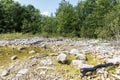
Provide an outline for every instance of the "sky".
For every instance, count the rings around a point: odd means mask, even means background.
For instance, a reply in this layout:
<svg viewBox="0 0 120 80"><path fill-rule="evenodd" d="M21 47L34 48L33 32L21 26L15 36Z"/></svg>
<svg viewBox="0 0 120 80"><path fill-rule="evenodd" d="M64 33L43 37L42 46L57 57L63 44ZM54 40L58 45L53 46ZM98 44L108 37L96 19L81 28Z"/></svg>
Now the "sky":
<svg viewBox="0 0 120 80"><path fill-rule="evenodd" d="M55 13L57 8L59 7L59 2L60 4L61 0L15 0L13 1L17 1L22 5L26 5L31 4L36 8L40 10L41 14L49 16L52 12L54 14ZM75 6L78 2L80 0L65 0L68 1L73 5Z"/></svg>

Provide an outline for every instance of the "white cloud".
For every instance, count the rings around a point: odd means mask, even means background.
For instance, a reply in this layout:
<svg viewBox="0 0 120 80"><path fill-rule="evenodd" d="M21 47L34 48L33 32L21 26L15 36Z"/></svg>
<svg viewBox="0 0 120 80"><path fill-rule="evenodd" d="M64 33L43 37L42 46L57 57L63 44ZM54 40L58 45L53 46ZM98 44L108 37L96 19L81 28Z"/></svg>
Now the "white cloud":
<svg viewBox="0 0 120 80"><path fill-rule="evenodd" d="M46 16L50 16L50 12L46 11L42 12L41 14Z"/></svg>

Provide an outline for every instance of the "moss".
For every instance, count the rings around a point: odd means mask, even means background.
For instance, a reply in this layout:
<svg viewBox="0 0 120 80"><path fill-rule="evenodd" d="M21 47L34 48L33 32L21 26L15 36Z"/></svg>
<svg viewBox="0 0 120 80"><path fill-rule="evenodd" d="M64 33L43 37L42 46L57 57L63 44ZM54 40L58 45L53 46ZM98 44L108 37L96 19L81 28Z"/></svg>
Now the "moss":
<svg viewBox="0 0 120 80"><path fill-rule="evenodd" d="M115 73L115 69L119 66L115 65L114 66L110 66L106 68L107 71L111 73Z"/></svg>
<svg viewBox="0 0 120 80"><path fill-rule="evenodd" d="M98 59L93 57L92 54L88 54L87 57L87 61L88 63L93 65L97 65L99 61Z"/></svg>
<svg viewBox="0 0 120 80"><path fill-rule="evenodd" d="M80 70L76 68L74 68L71 66L70 65L73 59L74 61L75 57L76 56L72 55L67 54L67 60L66 64L62 64L57 62L55 58L57 57L52 58L52 60L57 69L56 68L56 73L62 74L62 75L64 78L64 80L69 80L71 77L71 79L74 78L75 80L79 80L81 79L77 79L80 74Z"/></svg>
<svg viewBox="0 0 120 80"><path fill-rule="evenodd" d="M67 65L71 64L72 60L75 60L75 56L73 55L71 55L67 54L67 59L66 64L69 64Z"/></svg>
<svg viewBox="0 0 120 80"><path fill-rule="evenodd" d="M53 51L50 49L42 49L38 47L37 47L32 46L28 47L23 50L17 50L15 47L15 49L8 47L0 47L0 66L8 64L12 62L15 62L9 58L13 57L12 56L16 55L18 58L19 59L25 58L31 56L36 55L34 54L29 54L29 51L34 50L36 51L36 53L44 54L48 53L52 53Z"/></svg>

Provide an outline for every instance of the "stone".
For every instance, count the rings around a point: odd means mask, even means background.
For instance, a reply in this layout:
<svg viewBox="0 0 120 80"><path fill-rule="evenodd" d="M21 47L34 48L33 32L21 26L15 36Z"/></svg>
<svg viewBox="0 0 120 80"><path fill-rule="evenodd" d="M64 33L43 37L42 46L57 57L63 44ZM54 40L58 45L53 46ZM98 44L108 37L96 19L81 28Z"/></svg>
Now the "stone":
<svg viewBox="0 0 120 80"><path fill-rule="evenodd" d="M7 76L9 74L9 70L4 70L1 75L2 76Z"/></svg>
<svg viewBox="0 0 120 80"><path fill-rule="evenodd" d="M120 80L120 76L119 75L112 74L110 75L114 77L118 80Z"/></svg>
<svg viewBox="0 0 120 80"><path fill-rule="evenodd" d="M49 59L45 60L41 60L41 63L44 65L52 65L53 64L51 60L52 59Z"/></svg>
<svg viewBox="0 0 120 80"><path fill-rule="evenodd" d="M56 78L56 79L53 80L65 80L63 78L59 77Z"/></svg>
<svg viewBox="0 0 120 80"><path fill-rule="evenodd" d="M41 47L41 48L46 49L47 48L46 44L42 44Z"/></svg>
<svg viewBox="0 0 120 80"><path fill-rule="evenodd" d="M70 54L74 54L75 55L80 53L78 49L72 49L70 52Z"/></svg>
<svg viewBox="0 0 120 80"><path fill-rule="evenodd" d="M23 50L27 47L21 46L17 48L19 49L17 50Z"/></svg>
<svg viewBox="0 0 120 80"><path fill-rule="evenodd" d="M11 60L16 60L17 58L17 56L15 55L11 57Z"/></svg>
<svg viewBox="0 0 120 80"><path fill-rule="evenodd" d="M87 64L85 61L81 60L73 60L72 59L71 66L79 69L80 68L88 68L93 67L93 65Z"/></svg>
<svg viewBox="0 0 120 80"><path fill-rule="evenodd" d="M117 69L116 67L116 74L120 75L120 65Z"/></svg>
<svg viewBox="0 0 120 80"><path fill-rule="evenodd" d="M67 55L63 53L59 54L57 57L57 61L63 63L65 63L67 60Z"/></svg>
<svg viewBox="0 0 120 80"><path fill-rule="evenodd" d="M107 60L108 63L119 64L120 62L120 56L116 57L108 59Z"/></svg>
<svg viewBox="0 0 120 80"><path fill-rule="evenodd" d="M22 76L28 72L28 69L22 69L19 71L18 72L16 76L18 77Z"/></svg>
<svg viewBox="0 0 120 80"><path fill-rule="evenodd" d="M106 80L110 80L110 78L106 78Z"/></svg>
<svg viewBox="0 0 120 80"><path fill-rule="evenodd" d="M104 68L100 68L102 69L97 69L97 74L104 74L105 70Z"/></svg>
<svg viewBox="0 0 120 80"><path fill-rule="evenodd" d="M29 54L33 54L37 53L33 50L29 51Z"/></svg>
<svg viewBox="0 0 120 80"><path fill-rule="evenodd" d="M76 54L76 59L82 60L86 60L87 59L86 55L82 54Z"/></svg>

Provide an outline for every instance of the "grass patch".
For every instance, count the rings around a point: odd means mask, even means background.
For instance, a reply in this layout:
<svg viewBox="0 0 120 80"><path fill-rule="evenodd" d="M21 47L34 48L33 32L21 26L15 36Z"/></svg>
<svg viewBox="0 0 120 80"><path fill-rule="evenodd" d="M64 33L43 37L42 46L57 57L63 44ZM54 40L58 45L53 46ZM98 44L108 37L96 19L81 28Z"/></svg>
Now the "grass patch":
<svg viewBox="0 0 120 80"><path fill-rule="evenodd" d="M62 74L62 75L64 78L64 80L67 80L71 78L71 79L74 78L75 80L79 80L81 79L77 79L80 74L80 70L76 68L74 68L71 66L67 64L63 64L59 63L56 61L54 62L57 69L56 68L56 73Z"/></svg>
<svg viewBox="0 0 120 80"><path fill-rule="evenodd" d="M116 65L112 65L114 66L110 66L106 68L107 71L111 73L115 73L116 69L118 66Z"/></svg>
<svg viewBox="0 0 120 80"><path fill-rule="evenodd" d="M62 74L62 75L64 78L64 80L69 80L71 78L72 80L72 78L76 80L80 80L80 78L78 77L80 74L80 70L76 68L74 68L71 66L70 65L73 59L74 60L75 60L75 56L73 55L69 55L68 53L67 58L67 60L65 64L63 64L56 61L58 60L54 59L57 57L52 58L52 60L54 64L56 67L56 73Z"/></svg>
<svg viewBox="0 0 120 80"><path fill-rule="evenodd" d="M67 54L67 59L66 64L69 65L71 64L72 60L75 60L76 59L74 55L71 55Z"/></svg>
<svg viewBox="0 0 120 80"><path fill-rule="evenodd" d="M3 39L11 39L20 38L24 38L36 36L37 35L34 35L30 33L22 34L24 33L2 33L4 34L0 34L0 38Z"/></svg>
<svg viewBox="0 0 120 80"><path fill-rule="evenodd" d="M87 57L87 63L94 65L97 65L99 61L98 59L93 57L92 54L88 54L86 55Z"/></svg>
<svg viewBox="0 0 120 80"><path fill-rule="evenodd" d="M23 50L17 50L17 48L14 49L10 47L0 47L0 66L8 64L14 61L10 59L12 58L11 57L15 55L19 58L18 59L26 58L27 57L35 55L36 54L29 54L29 51L34 50L36 51L36 53L44 54L48 53L52 53L53 51L50 49L42 49L38 47L37 47L32 46L28 47Z"/></svg>

